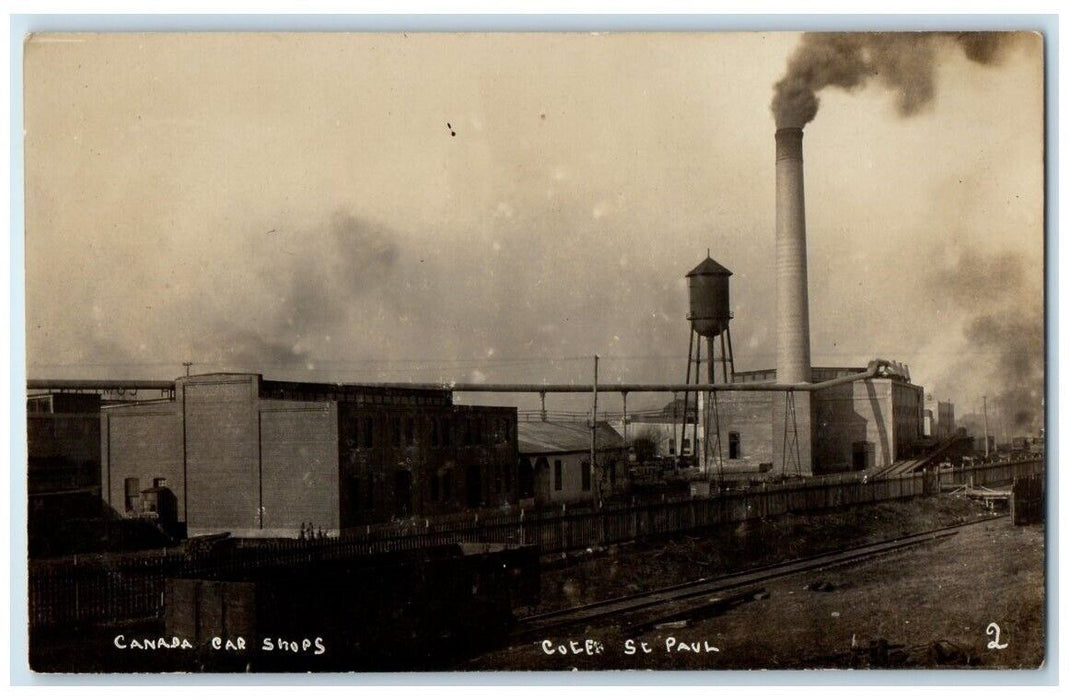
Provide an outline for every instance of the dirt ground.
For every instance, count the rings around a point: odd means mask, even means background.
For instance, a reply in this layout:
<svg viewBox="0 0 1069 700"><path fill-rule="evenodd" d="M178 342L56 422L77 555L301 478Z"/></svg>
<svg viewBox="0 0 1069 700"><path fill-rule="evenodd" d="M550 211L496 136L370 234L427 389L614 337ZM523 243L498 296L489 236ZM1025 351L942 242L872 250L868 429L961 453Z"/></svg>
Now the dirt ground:
<svg viewBox="0 0 1069 700"><path fill-rule="evenodd" d="M682 535L662 542L609 548L598 552L588 551L561 561L550 561L543 567L540 604L532 612L555 610L764 565L966 522L992 515L979 502L961 497L941 496L850 507L822 513L800 514L754 521L713 529L697 535Z"/></svg>
<svg viewBox="0 0 1069 700"><path fill-rule="evenodd" d="M691 620L685 626L626 635L612 625L567 633L484 655L467 664L466 669L561 670L646 669L660 670L841 668L1037 668L1044 659L1044 531L1041 526L1015 527L1005 518L968 529L954 537L857 564L781 579L764 585L768 598L748 601L716 617ZM659 546L609 553L545 574L543 608L562 607L687 580L794 556L974 519L984 512L978 505L947 496L752 524L728 536L679 539Z"/></svg>

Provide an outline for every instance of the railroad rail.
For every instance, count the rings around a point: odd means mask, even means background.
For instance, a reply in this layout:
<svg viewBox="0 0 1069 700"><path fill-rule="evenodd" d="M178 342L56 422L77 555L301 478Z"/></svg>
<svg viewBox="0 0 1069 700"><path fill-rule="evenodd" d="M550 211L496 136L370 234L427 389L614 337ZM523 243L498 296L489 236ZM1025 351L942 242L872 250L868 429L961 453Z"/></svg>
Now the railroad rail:
<svg viewBox="0 0 1069 700"><path fill-rule="evenodd" d="M857 547L849 548L755 568L710 579L701 579L649 591L519 618L512 635L514 641L529 640L550 631L557 631L609 618L626 626L636 626L634 614L658 608L665 608L709 595L746 587L795 574L858 562L903 549L952 537L963 529L1007 517L1006 515L997 515L968 523L930 530ZM704 601L701 607L706 608L713 602L731 603L729 598L719 601ZM687 610L679 610L679 617L685 617Z"/></svg>

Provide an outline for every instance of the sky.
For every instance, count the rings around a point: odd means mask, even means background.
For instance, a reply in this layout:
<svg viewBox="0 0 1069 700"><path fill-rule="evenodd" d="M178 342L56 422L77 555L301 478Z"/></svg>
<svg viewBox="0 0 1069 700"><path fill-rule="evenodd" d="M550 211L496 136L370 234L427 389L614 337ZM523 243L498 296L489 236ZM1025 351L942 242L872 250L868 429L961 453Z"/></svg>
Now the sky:
<svg viewBox="0 0 1069 700"><path fill-rule="evenodd" d="M686 273L709 254L731 271L732 338L737 370L764 369L775 365L774 89L807 39L796 33L619 34L258 34L161 34L37 35L25 45L27 377L172 379L185 371L255 371L271 378L317 381L589 382L596 353L602 382L682 382L688 342ZM959 414L980 409L983 395L1022 430L1036 426L1043 379L1043 63L1040 37L1015 34L992 60L978 64L951 41L860 46L858 56L910 69L922 50L931 71L922 103L903 113L902 88L916 95L914 74L878 70L817 89L818 111L805 128L805 176L812 354L816 366L863 366L874 356L904 362L932 397L955 402Z"/></svg>

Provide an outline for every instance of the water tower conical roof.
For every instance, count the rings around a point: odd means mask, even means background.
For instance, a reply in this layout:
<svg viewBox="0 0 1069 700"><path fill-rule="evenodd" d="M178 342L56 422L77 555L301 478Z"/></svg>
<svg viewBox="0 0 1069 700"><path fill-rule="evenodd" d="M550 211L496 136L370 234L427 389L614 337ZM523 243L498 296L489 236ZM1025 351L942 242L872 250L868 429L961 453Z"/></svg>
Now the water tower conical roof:
<svg viewBox="0 0 1069 700"><path fill-rule="evenodd" d="M710 257L708 257L687 274L686 277L701 276L731 276L733 273Z"/></svg>

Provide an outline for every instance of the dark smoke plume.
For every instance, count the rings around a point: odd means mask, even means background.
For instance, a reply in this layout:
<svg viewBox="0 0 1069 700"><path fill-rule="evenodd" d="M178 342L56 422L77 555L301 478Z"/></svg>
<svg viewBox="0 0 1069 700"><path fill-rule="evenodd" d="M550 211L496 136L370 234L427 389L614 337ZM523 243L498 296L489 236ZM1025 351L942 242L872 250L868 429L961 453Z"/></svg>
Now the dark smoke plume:
<svg viewBox="0 0 1069 700"><path fill-rule="evenodd" d="M327 221L296 228L273 231L254 242L263 257L256 277L247 282L245 291L267 290L268 303L261 298L210 298L199 316L205 319L202 332L191 340L189 351L202 367L247 371L312 368L317 357L330 356L329 337L344 335L354 313L365 317L385 313L382 306L391 295L387 292L401 255L397 234L391 229L340 211Z"/></svg>
<svg viewBox="0 0 1069 700"><path fill-rule="evenodd" d="M1041 271L1031 268L1022 256L1014 253L982 254L968 250L957 262L929 280L929 286L937 295L950 301L958 311L969 318L964 330L966 344L960 353L965 362L955 371L988 383L982 388L1007 428L1018 434L1035 434L1042 425L1045 373L1043 300ZM976 374L977 358L981 358L994 374L983 379Z"/></svg>
<svg viewBox="0 0 1069 700"><path fill-rule="evenodd" d="M801 43L789 60L787 74L776 84L772 107L777 127L802 127L814 118L819 106L818 94L824 87L835 86L850 91L865 86L871 78L894 92L898 111L903 117L914 114L929 104L935 94L935 72L938 55L947 50L962 50L968 59L979 64L993 64L1000 60L1013 34L985 32L933 33L906 32L902 33L811 33L803 35Z"/></svg>

